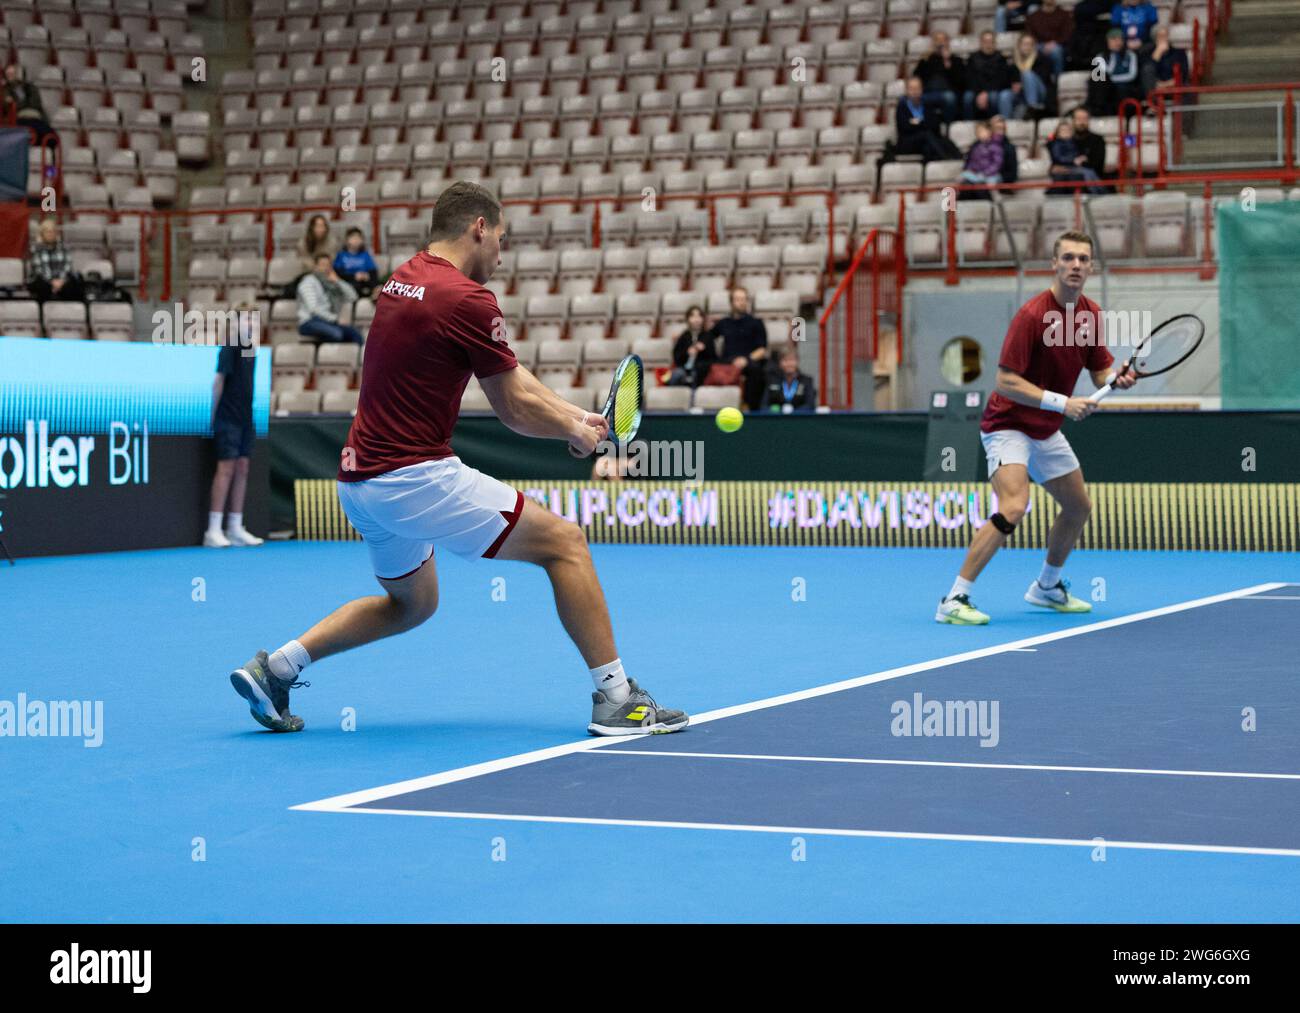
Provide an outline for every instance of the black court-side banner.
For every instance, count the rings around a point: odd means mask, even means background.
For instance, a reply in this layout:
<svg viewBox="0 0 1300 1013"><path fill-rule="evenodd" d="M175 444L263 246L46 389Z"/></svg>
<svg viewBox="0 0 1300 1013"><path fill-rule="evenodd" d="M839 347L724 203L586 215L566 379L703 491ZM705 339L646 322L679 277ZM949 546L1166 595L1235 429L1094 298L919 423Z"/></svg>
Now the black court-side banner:
<svg viewBox="0 0 1300 1013"><path fill-rule="evenodd" d="M898 482L752 482L562 481L506 480L511 485L556 514L582 526L592 543L707 545L962 547L998 507L988 483ZM1080 541L1081 548L1236 551L1296 551L1300 544L1300 484L1154 483L1090 483L1093 512ZM298 538L312 540L358 540L341 509L334 480L299 480L294 484ZM1045 490L1033 485L1029 512L1011 540L1016 547L1043 548L1058 508Z"/></svg>

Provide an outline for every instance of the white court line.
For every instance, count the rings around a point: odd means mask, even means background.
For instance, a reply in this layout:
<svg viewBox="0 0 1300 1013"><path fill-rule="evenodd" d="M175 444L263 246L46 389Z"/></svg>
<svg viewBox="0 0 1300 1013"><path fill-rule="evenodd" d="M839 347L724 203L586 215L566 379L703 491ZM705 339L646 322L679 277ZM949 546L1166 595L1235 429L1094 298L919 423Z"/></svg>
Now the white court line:
<svg viewBox="0 0 1300 1013"><path fill-rule="evenodd" d="M1039 644L1043 644L1273 590L1290 585L1280 582L1271 582L1080 626L888 670L748 703L718 709L691 717L691 725L698 725L723 718L756 711L949 666ZM624 740L620 737L589 737L584 739L429 775L292 806L293 810L323 812L371 812L380 810L357 810L352 807L401 794L457 782L558 757L609 746ZM543 817L527 817L538 821Z"/></svg>
<svg viewBox="0 0 1300 1013"><path fill-rule="evenodd" d="M374 814L519 822L747 832L868 838L1089 847L1097 847L1182 852L1201 852L1298 857L1300 850L1241 846L1132 841L1114 841L1099 837L1094 839L1048 838L877 830L843 829L624 819L393 809L364 808L328 811Z"/></svg>
<svg viewBox="0 0 1300 1013"><path fill-rule="evenodd" d="M1252 595L1243 600L1300 600L1300 595Z"/></svg>
<svg viewBox="0 0 1300 1013"><path fill-rule="evenodd" d="M962 761L937 761L884 758L830 757L800 756L769 754L746 754L622 749L609 751L603 755L612 756L631 755L661 757L688 757L710 759L753 760L898 766L910 766L1065 772L1261 779L1300 780L1300 773L1279 773L1100 767L1056 765L989 763Z"/></svg>

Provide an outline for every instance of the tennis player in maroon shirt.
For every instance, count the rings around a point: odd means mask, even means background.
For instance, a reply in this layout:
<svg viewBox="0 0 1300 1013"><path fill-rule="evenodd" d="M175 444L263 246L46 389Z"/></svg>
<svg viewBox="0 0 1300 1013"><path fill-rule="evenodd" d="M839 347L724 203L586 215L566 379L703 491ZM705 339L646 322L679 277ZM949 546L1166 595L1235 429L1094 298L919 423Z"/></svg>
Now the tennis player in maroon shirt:
<svg viewBox="0 0 1300 1013"><path fill-rule="evenodd" d="M560 619L587 664L595 687L590 732L607 736L679 731L689 724L685 713L661 707L625 673L615 645L606 602L581 528L528 500L518 491L460 462L449 444L465 387L475 375L502 423L525 436L565 441L582 456L590 455L609 430L605 418L560 399L519 363L507 342L502 313L492 292L484 287L499 264L506 224L500 203L480 185L462 181L450 185L433 207L429 246L398 268L379 292L365 350L358 409L341 456L337 493L350 522L365 540L375 575L385 593L351 601L269 656L264 650L230 676L257 722L275 731L300 731L305 723L289 711L289 692L309 663L419 626L434 614L439 600L434 545L465 557L526 561L544 567L551 582Z"/></svg>
<svg viewBox="0 0 1300 1013"><path fill-rule="evenodd" d="M1089 398L1070 396L1085 368L1098 388L1108 381L1113 358L1106 346L1099 306L1081 294L1092 267L1092 239L1084 232L1065 232L1054 243L1052 266L1056 276L1050 288L1021 306L1008 330L999 360L996 389L989 399L981 424L981 435L998 509L974 535L958 577L936 611L935 621L960 625L988 624L989 616L975 608L971 596L977 576L1007 540L1028 509L1031 480L1044 486L1061 508L1049 532L1046 562L1023 598L1031 604L1065 613L1091 612L1091 605L1071 594L1061 571L1092 510L1079 463L1061 428L1064 420L1083 421L1097 408ZM1128 373L1114 378L1114 387L1131 388L1136 378Z"/></svg>

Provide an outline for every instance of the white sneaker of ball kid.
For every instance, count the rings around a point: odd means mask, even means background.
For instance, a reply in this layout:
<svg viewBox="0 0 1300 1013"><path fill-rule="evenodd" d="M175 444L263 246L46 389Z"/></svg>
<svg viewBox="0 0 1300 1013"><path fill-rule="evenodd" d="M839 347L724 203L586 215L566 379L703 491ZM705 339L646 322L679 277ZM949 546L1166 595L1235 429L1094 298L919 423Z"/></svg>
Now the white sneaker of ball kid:
<svg viewBox="0 0 1300 1013"><path fill-rule="evenodd" d="M227 529L225 536L229 541L228 544L238 547L247 546L257 546L263 544L263 539L252 534L242 527L235 529Z"/></svg>
<svg viewBox="0 0 1300 1013"><path fill-rule="evenodd" d="M220 530L207 530L204 535L203 542L203 547L216 548L221 548L230 547L232 543Z"/></svg>

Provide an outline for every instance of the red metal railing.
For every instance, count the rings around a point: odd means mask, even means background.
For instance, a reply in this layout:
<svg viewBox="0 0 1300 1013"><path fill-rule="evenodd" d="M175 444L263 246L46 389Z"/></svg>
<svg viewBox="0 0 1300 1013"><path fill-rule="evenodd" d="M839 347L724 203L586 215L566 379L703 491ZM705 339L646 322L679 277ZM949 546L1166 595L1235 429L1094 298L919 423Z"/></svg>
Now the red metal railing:
<svg viewBox="0 0 1300 1013"><path fill-rule="evenodd" d="M141 239L139 298L148 299L152 267L147 244L156 224L161 230L162 254L160 300L171 301L174 282L175 229L195 218L225 218L236 215L260 218L265 227L263 255L267 263L276 255L274 214L292 213L305 219L314 214L344 215L337 204L310 204L239 206L141 211L123 211L107 208L63 208L61 213L75 218L77 214L107 215L116 222L133 216L139 218ZM823 189L797 189L791 190L656 194L656 201L666 203L687 201L704 204L709 216L709 245L717 245L719 238L717 201L736 200L743 209L750 199L777 197L790 198L820 196L826 209L826 257L822 287L828 286L835 275L835 191ZM544 205L590 206L592 210L591 248L600 248L602 240L602 206L609 205L615 210L642 201L640 194L505 200L501 202L504 208L525 208L534 213ZM371 250L376 253L384 252L382 213L389 210L424 211L433 208L434 200L380 202L360 205L356 210L370 214Z"/></svg>
<svg viewBox="0 0 1300 1013"><path fill-rule="evenodd" d="M1297 94L1300 90L1300 81L1221 85L1175 85L1155 92L1148 101L1156 116L1158 132L1161 140L1158 175L1165 176L1178 171L1178 165L1168 165L1164 139L1168 123L1175 162L1181 161L1182 147L1182 106L1186 104L1185 97L1209 94L1245 94L1283 92L1282 141L1283 163L1279 170L1268 170L1284 184L1294 184L1297 171L1295 123L1296 118Z"/></svg>
<svg viewBox="0 0 1300 1013"><path fill-rule="evenodd" d="M819 384L821 404L840 409L853 407L853 374L855 364L874 361L879 353L880 319L882 314L894 314L896 351L902 357L902 291L905 267L902 243L898 234L890 230L872 229L859 248L820 318Z"/></svg>

